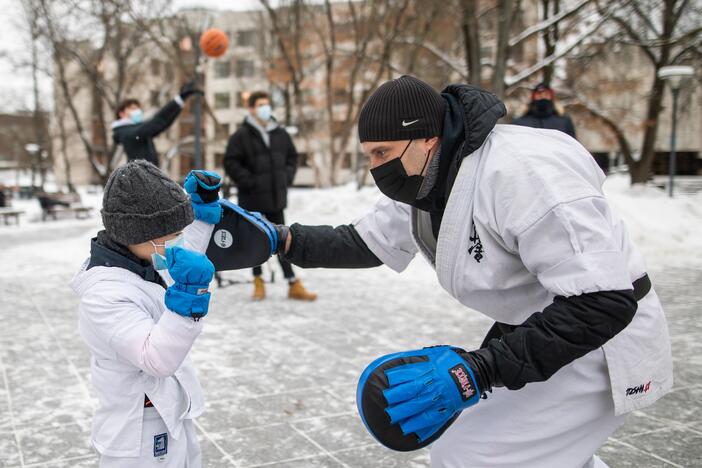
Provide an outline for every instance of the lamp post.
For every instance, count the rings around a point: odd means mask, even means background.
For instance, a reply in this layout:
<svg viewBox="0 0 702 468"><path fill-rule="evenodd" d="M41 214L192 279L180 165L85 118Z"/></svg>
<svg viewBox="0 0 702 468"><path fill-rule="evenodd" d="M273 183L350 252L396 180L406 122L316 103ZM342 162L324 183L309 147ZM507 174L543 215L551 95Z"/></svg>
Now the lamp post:
<svg viewBox="0 0 702 468"><path fill-rule="evenodd" d="M664 66L658 70L658 77L668 82L670 86L673 100L672 111L672 125L670 141L669 176L669 196L673 198L674 190L674 178L676 170L676 141L677 119L677 112L678 96L683 80L694 74L694 69L689 66Z"/></svg>

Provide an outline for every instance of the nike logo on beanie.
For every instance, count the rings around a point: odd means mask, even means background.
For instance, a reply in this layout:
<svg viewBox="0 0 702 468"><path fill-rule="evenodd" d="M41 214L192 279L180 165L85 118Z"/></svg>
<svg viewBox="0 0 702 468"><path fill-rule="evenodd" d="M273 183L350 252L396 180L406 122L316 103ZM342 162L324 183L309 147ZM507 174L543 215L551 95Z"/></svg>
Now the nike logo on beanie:
<svg viewBox="0 0 702 468"><path fill-rule="evenodd" d="M409 122L402 121L402 126L405 127L406 127L415 123L419 121L419 119L414 120Z"/></svg>

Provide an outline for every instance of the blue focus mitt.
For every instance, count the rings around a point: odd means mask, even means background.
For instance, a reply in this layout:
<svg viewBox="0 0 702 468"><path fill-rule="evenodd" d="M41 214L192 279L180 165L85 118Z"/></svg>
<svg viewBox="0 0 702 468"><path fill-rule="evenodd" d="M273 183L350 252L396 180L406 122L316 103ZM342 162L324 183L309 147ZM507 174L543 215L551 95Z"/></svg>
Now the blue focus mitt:
<svg viewBox="0 0 702 468"><path fill-rule="evenodd" d="M225 199L220 199L219 203L223 210L221 219L214 227L212 236L206 253L213 263L217 271L233 270L252 267L263 264L273 255L282 249L288 230L286 226L272 224L259 213L255 212L250 212Z"/></svg>
<svg viewBox="0 0 702 468"><path fill-rule="evenodd" d="M384 446L397 451L410 451L422 448L432 443L452 424L463 409L478 403L481 394L473 371L466 361L457 353L458 349L447 346L437 346L417 350L394 353L378 358L369 365L360 377L356 397L359 414L369 432Z"/></svg>
<svg viewBox="0 0 702 468"><path fill-rule="evenodd" d="M220 176L214 172L202 170L192 170L187 176L184 182L184 187L187 193L190 195L193 209L196 219L200 220L209 224L216 224L220 221L222 214L222 209L218 202L219 196L219 190L222 184Z"/></svg>

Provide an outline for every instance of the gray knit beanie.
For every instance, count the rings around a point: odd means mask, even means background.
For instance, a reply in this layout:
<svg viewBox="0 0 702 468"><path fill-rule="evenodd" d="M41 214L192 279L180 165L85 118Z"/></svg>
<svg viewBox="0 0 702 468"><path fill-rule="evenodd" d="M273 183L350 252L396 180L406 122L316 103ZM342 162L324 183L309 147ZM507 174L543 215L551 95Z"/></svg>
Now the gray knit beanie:
<svg viewBox="0 0 702 468"><path fill-rule="evenodd" d="M144 160L134 160L120 167L113 172L105 186L101 213L106 232L114 240L123 245L138 244L180 231L195 220L190 200L181 186L172 180L154 165Z"/></svg>

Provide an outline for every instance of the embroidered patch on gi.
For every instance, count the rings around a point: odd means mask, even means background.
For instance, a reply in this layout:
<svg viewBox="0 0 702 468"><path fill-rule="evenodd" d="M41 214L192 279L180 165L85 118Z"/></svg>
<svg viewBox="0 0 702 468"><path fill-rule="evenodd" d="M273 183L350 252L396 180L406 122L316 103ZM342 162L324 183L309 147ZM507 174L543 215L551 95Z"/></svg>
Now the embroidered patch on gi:
<svg viewBox="0 0 702 468"><path fill-rule="evenodd" d="M471 234L469 238L473 244L469 247L468 251L478 263L483 259L485 253L483 247L482 243L476 229L475 223L473 220L472 225L472 230Z"/></svg>
<svg viewBox="0 0 702 468"><path fill-rule="evenodd" d="M154 457L161 457L167 455L168 441L167 433L165 433L154 436L154 445L153 449Z"/></svg>

